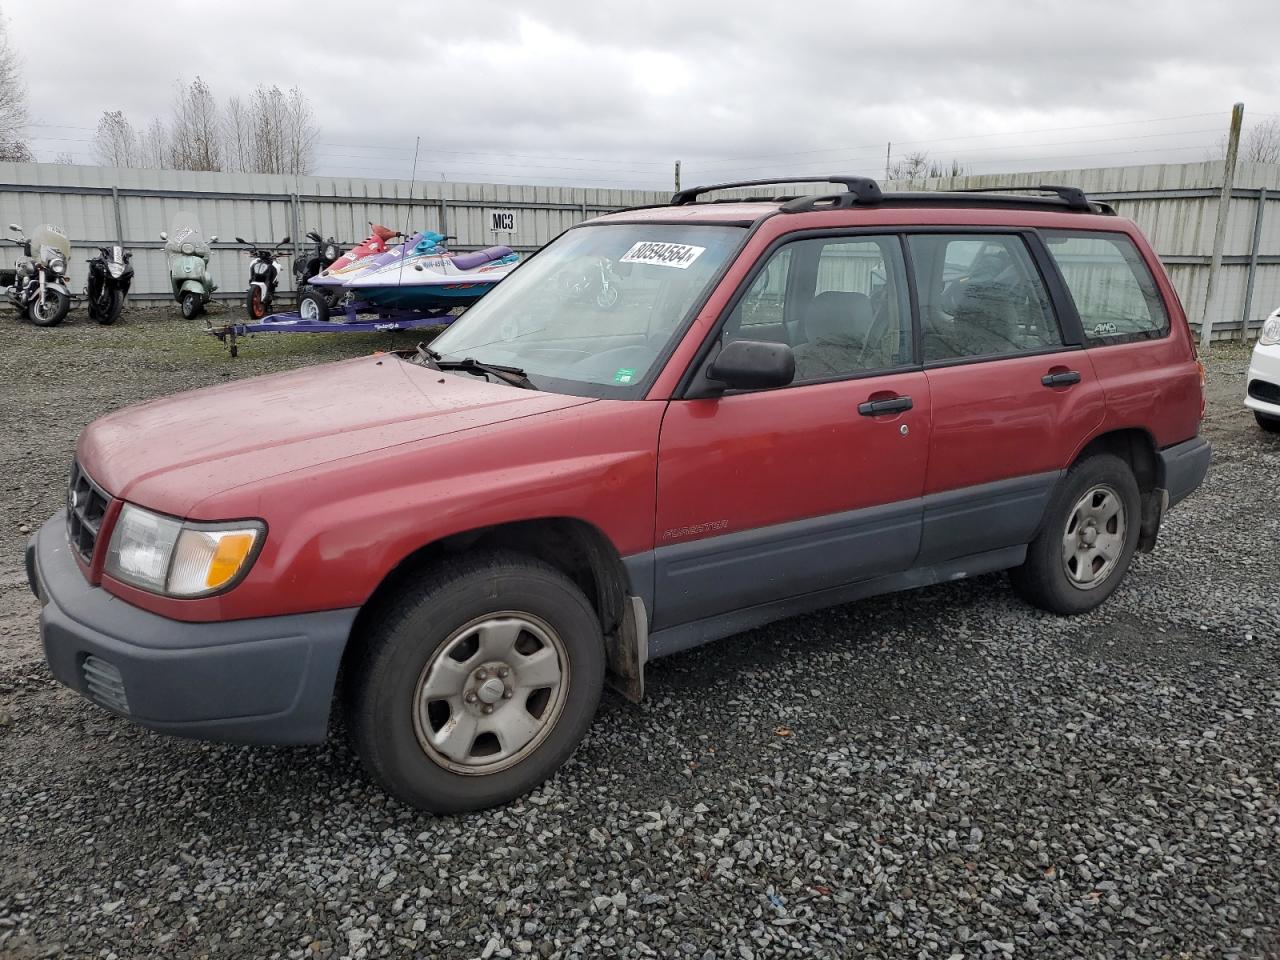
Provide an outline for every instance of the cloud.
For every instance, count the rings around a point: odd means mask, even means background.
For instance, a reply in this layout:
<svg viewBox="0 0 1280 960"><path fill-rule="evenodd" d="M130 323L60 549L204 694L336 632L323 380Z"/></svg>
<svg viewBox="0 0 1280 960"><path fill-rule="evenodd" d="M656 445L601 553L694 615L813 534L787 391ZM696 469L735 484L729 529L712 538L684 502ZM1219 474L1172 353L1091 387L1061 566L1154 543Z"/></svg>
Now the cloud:
<svg viewBox="0 0 1280 960"><path fill-rule="evenodd" d="M857 2L593 4L555 0L518 8L488 0L451 4L277 5L130 3L127 17L94 17L92 34L48 31L47 23L83 20L83 5L65 0L7 8L28 63L32 112L65 138L36 143L49 155L60 141L87 158L92 127L103 110L124 109L139 125L168 111L175 80L200 74L220 97L247 93L258 81L300 87L310 96L321 127L320 168L336 175L408 176L416 137L422 137L420 170L435 178L667 185L673 159L683 158L690 178L838 170L874 173L882 167L886 141L983 170L1203 159L1237 98L1247 102L1247 114L1280 112L1280 62L1274 55L1274 30L1241 28L1273 20L1271 5L1109 2L917 3L893 6Z"/></svg>

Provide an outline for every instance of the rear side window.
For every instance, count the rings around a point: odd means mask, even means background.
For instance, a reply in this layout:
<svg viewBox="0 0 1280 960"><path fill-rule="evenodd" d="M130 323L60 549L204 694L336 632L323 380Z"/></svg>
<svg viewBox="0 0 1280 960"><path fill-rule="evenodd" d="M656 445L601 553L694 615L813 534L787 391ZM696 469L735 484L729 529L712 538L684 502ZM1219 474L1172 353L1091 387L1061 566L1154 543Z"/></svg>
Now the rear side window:
<svg viewBox="0 0 1280 960"><path fill-rule="evenodd" d="M1136 247L1124 234L1068 232L1044 232L1043 236L1076 305L1087 341L1092 345L1162 337L1169 330L1169 318L1155 281Z"/></svg>
<svg viewBox="0 0 1280 960"><path fill-rule="evenodd" d="M909 236L921 317L922 359L927 363L970 358L997 357L1052 350L1064 344L1047 291L1022 238L1014 235L945 234L925 234Z"/></svg>

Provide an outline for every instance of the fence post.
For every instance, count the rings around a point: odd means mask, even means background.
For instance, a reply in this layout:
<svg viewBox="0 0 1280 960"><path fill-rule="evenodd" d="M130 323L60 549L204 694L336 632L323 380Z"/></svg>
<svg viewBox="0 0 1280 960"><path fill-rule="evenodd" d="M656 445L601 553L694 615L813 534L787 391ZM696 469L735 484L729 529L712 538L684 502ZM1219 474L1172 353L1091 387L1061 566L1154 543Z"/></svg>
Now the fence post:
<svg viewBox="0 0 1280 960"><path fill-rule="evenodd" d="M111 189L112 199L116 229L116 236L117 242L123 249L124 243L122 217L118 187L113 185Z"/></svg>
<svg viewBox="0 0 1280 960"><path fill-rule="evenodd" d="M1212 335L1214 298L1218 284L1226 229L1232 198L1236 162L1244 108L1243 103L1233 104L1220 196L1210 265L1206 288L1204 309L1201 325L1201 349L1207 354L1210 349Z"/></svg>
<svg viewBox="0 0 1280 960"><path fill-rule="evenodd" d="M1267 191L1264 187L1259 189L1254 225L1249 256L1247 278L1242 315L1242 325L1241 342L1248 342L1248 331L1261 238L1267 200Z"/></svg>
<svg viewBox="0 0 1280 960"><path fill-rule="evenodd" d="M439 209L440 233L444 236L448 236L448 208L447 199L442 195L439 200Z"/></svg>

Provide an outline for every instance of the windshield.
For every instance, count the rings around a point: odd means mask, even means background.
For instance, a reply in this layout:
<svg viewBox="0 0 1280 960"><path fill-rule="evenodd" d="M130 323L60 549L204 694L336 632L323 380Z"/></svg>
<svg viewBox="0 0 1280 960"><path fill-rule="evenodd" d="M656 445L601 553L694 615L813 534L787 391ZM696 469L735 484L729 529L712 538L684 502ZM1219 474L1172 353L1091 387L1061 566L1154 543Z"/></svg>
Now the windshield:
<svg viewBox="0 0 1280 960"><path fill-rule="evenodd" d="M208 252L207 245L198 221L194 214L187 211L179 211L173 220L165 248L168 253L204 254Z"/></svg>
<svg viewBox="0 0 1280 960"><path fill-rule="evenodd" d="M60 255L64 261L69 260L71 253L70 243L65 233L58 227L48 224L43 224L33 230L30 238L32 251L37 255L39 259L47 263L54 255Z"/></svg>
<svg viewBox="0 0 1280 960"><path fill-rule="evenodd" d="M719 269L731 258L746 234L743 227L723 225L603 224L571 229L512 273L431 344L446 360L471 360L522 368L536 387L577 395L623 398L641 395L657 366Z"/></svg>

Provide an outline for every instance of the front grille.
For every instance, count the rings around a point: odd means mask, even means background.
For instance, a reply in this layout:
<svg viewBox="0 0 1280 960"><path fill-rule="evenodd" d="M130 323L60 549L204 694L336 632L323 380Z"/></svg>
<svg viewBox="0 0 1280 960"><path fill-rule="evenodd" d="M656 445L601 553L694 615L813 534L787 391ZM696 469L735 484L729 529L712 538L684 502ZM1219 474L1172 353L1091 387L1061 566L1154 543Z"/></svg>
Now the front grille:
<svg viewBox="0 0 1280 960"><path fill-rule="evenodd" d="M67 529L69 541L86 563L92 563L98 535L110 498L75 462L72 468L67 499Z"/></svg>
<svg viewBox="0 0 1280 960"><path fill-rule="evenodd" d="M99 704L119 713L129 714L129 706L121 674L115 666L95 656L90 655L85 658L81 668L89 697Z"/></svg>
<svg viewBox="0 0 1280 960"><path fill-rule="evenodd" d="M1274 404L1280 404L1280 385L1261 380L1254 379L1248 385L1248 395L1255 399Z"/></svg>

